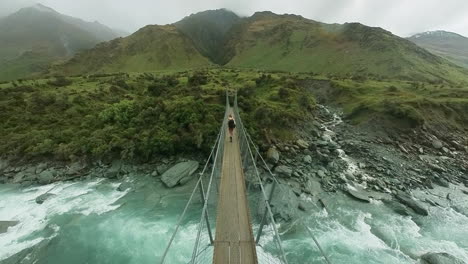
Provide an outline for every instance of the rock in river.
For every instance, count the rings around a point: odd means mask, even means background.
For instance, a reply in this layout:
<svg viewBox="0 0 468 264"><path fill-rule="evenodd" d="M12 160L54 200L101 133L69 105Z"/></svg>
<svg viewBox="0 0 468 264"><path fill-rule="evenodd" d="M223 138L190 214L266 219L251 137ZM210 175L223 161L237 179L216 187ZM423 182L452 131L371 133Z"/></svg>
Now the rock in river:
<svg viewBox="0 0 468 264"><path fill-rule="evenodd" d="M409 194L400 191L396 194L396 198L402 203L414 210L414 212L421 215L426 216L428 215L428 211L426 207L420 202L416 200Z"/></svg>
<svg viewBox="0 0 468 264"><path fill-rule="evenodd" d="M465 262L447 253L427 253L421 256L421 263L424 264L465 264Z"/></svg>
<svg viewBox="0 0 468 264"><path fill-rule="evenodd" d="M45 202L48 198L55 196L56 196L55 194L51 193L47 193L43 194L37 197L35 200L37 204L41 204Z"/></svg>
<svg viewBox="0 0 468 264"><path fill-rule="evenodd" d="M177 185L182 179L190 177L198 168L199 164L197 161L185 161L187 162L182 162L175 165L165 172L163 174L161 178L167 187L171 188ZM185 179L184 182L186 182Z"/></svg>
<svg viewBox="0 0 468 264"><path fill-rule="evenodd" d="M7 232L8 228L16 225L20 222L17 221L0 221L0 234Z"/></svg>

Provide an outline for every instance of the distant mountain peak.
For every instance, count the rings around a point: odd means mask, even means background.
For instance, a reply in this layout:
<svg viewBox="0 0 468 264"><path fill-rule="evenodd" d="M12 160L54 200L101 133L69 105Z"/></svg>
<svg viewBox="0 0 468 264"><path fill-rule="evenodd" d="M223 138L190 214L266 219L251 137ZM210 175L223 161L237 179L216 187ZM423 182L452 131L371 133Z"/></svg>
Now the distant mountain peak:
<svg viewBox="0 0 468 264"><path fill-rule="evenodd" d="M59 13L55 11L55 10L42 4L38 3L34 5L30 8L32 8L42 12L57 13Z"/></svg>
<svg viewBox="0 0 468 264"><path fill-rule="evenodd" d="M410 37L411 38L431 37L435 37L452 38L465 38L465 37L459 34L452 32L441 30L435 30L433 31L428 31L416 34Z"/></svg>

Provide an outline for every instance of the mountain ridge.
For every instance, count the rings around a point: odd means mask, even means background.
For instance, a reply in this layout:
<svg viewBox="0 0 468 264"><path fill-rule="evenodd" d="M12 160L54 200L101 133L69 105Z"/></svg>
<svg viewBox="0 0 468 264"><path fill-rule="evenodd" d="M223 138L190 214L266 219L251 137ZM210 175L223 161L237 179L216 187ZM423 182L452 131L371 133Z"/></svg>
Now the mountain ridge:
<svg viewBox="0 0 468 264"><path fill-rule="evenodd" d="M0 80L10 80L37 75L46 70L51 63L65 59L80 51L94 47L99 42L110 40L118 36L111 29L99 23L89 22L69 16L63 15L53 9L43 5L38 4L33 6L22 8L16 12L6 17L0 18Z"/></svg>
<svg viewBox="0 0 468 264"><path fill-rule="evenodd" d="M468 68L468 38L460 34L452 32L440 30L435 31L431 31L419 33L412 36L407 39L437 55L445 58L456 64L466 68Z"/></svg>

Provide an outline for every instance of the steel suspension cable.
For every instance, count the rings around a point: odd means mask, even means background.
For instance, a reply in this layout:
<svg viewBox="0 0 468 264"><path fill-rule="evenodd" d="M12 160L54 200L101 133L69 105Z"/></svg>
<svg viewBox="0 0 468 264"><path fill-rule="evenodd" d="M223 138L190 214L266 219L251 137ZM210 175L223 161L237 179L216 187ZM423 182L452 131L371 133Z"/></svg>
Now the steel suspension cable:
<svg viewBox="0 0 468 264"><path fill-rule="evenodd" d="M288 264L283 247L282 246L281 238L279 236L279 232L278 232L271 208L269 204L269 200L264 187L261 180L252 151L250 147L250 143L249 145L247 141L247 146L248 152L252 161L253 166L254 166L257 178L259 181L263 196L264 196L265 201L265 205L268 211L268 214L273 227L276 239L281 252L281 253L284 263ZM237 108L237 101L235 107L236 114L240 124L241 124L242 132L244 136L245 140L247 140L245 128L244 127Z"/></svg>
<svg viewBox="0 0 468 264"><path fill-rule="evenodd" d="M220 139L221 135L221 130L218 134L217 139L215 143L212 148L211 152L206 162L202 171L199 175L199 178L197 182L183 211L181 215L178 220L176 227L166 248L160 263L164 264L168 253L178 231L184 218L188 208L191 203L192 200L196 191L202 180L202 176L207 168L210 160L214 152L215 147L219 144Z"/></svg>
<svg viewBox="0 0 468 264"><path fill-rule="evenodd" d="M247 134L248 140L249 140L258 155L264 164L265 167L268 171L270 175L283 192L284 193L286 192L285 191L280 183L276 177L271 171L263 157L254 143L252 139L248 133ZM309 234L313 240L320 252L323 257L328 264L333 264L325 253L320 244L309 228L304 222L302 218L298 217L296 213L296 218L299 218L301 222L306 228Z"/></svg>

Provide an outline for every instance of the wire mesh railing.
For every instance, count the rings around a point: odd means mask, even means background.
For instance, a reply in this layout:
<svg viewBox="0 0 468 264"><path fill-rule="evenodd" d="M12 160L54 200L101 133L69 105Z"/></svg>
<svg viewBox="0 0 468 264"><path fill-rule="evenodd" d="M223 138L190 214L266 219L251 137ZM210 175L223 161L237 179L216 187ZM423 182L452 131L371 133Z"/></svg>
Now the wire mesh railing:
<svg viewBox="0 0 468 264"><path fill-rule="evenodd" d="M272 214L270 203L275 193L280 192L286 195L287 191L272 172L251 137L247 132L241 121L237 101L237 94L234 101L236 117L240 121L245 139L248 143L242 145L251 146L249 150L252 154L251 160L255 168L254 173L248 166L244 166L246 173L246 179L250 179L251 181L248 185L248 189L255 189L256 185L260 185L263 193L266 183L269 182L267 190L269 196L267 197L264 192L260 197L260 199L254 197L254 192L248 192L251 197L250 207L251 211L255 211L263 212L261 223L265 220L267 214ZM277 229L276 228L276 224L273 222L265 227L262 223L255 229L257 236L256 240L257 244L257 252L260 264L265 263L285 263L286 260ZM332 263L317 239L309 227L304 223L304 219L297 214L297 209L292 209L294 219L297 219L294 225L301 224L305 227L309 236L313 239L315 245L323 257L323 262L328 264ZM258 161L266 171L263 180L258 171L257 162ZM258 179L256 183L253 179L247 175L255 173ZM260 241L261 236L266 237L272 237L276 239L269 239ZM265 210L260 206L262 203L266 203ZM254 217L252 224L254 224L259 221ZM272 240L277 246L271 245ZM278 259L285 262L276 262ZM274 216L270 216L273 220ZM273 259L275 255L277 259ZM269 208L268 212L265 211ZM246 164L249 164L247 160Z"/></svg>
<svg viewBox="0 0 468 264"><path fill-rule="evenodd" d="M200 201L202 205L199 221L197 225L197 234L195 238L192 255L189 264L206 263L212 263L213 253L214 231L216 227L216 210L218 193L218 188L221 171L224 149L224 144L226 133L226 128L229 105L229 98L226 93L226 108L222 124L215 143L201 173L194 187L181 215L180 215L177 223L172 235L159 263L163 264L168 263L169 255L177 255L178 248L172 247L186 218L187 213L191 207L200 206ZM195 199L198 195L201 200Z"/></svg>

